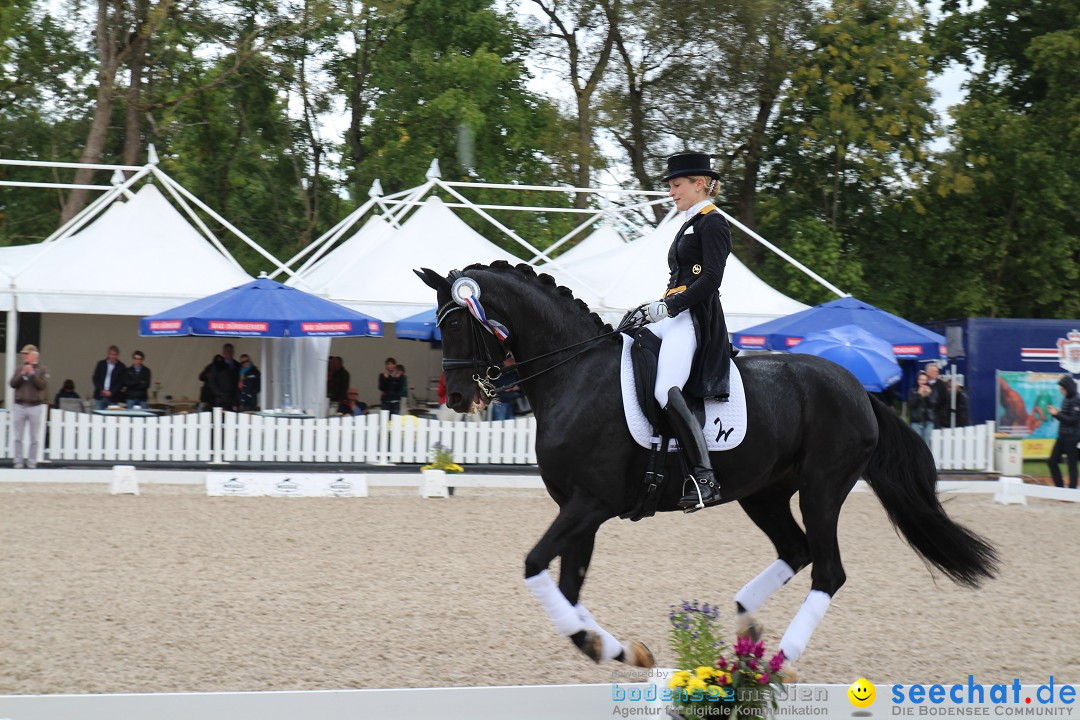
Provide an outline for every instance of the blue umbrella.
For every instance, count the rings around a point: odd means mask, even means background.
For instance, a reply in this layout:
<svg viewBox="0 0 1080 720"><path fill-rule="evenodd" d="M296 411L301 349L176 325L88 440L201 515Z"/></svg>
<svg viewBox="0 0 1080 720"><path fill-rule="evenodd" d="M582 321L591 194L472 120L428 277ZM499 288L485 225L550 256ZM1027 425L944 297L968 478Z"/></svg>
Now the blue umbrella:
<svg viewBox="0 0 1080 720"><path fill-rule="evenodd" d="M830 360L847 369L861 382L866 390L879 393L900 380L902 372L890 343L858 326L846 325L809 334L790 351L794 353L815 355Z"/></svg>
<svg viewBox="0 0 1080 720"><path fill-rule="evenodd" d="M234 337L337 337L382 336L382 322L375 318L261 276L252 282L140 319L140 335L149 337L190 335Z"/></svg>
<svg viewBox="0 0 1080 720"><path fill-rule="evenodd" d="M941 358L945 353L945 337L852 297L844 297L805 310L742 330L733 334L733 344L740 349L788 351L814 332L846 325L856 325L890 343L896 358L924 360Z"/></svg>
<svg viewBox="0 0 1080 720"><path fill-rule="evenodd" d="M437 342L441 342L441 332L436 325L436 308L431 309L400 320L395 323L396 334L398 338Z"/></svg>

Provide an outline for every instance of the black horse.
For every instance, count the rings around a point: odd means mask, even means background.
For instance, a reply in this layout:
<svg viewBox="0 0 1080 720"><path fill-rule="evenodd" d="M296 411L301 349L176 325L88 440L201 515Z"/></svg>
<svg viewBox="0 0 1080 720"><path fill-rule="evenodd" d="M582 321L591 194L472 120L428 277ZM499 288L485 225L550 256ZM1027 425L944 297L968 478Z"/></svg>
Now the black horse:
<svg viewBox="0 0 1080 720"><path fill-rule="evenodd" d="M566 289L527 266L498 262L488 266L474 265L447 278L427 269L416 272L438 295L448 407L466 413L487 401L507 351L513 353L537 422L536 454L545 486L559 507L557 518L525 559L525 581L559 630L595 661L613 659L648 668L652 655L640 642L621 644L600 627L578 600L600 525L634 508L649 453L634 442L626 426L620 391L621 340ZM779 559L735 595L739 633L757 635L752 613L795 573L812 563L812 590L780 642L789 663L798 658L837 590L846 582L836 537L840 507L859 477L867 479L892 521L915 551L957 583L973 586L994 574L997 553L986 541L951 520L938 503L934 460L924 441L887 406L869 396L852 374L827 360L807 355L787 354L736 358L745 386L748 425L741 445L711 457L726 502L736 501L774 544ZM675 511L683 483L667 482L658 509ZM797 491L805 532L795 521L788 502ZM556 556L562 557L557 589L546 570ZM452 293L451 281L464 277L467 289ZM679 464L669 462L667 477L681 478ZM473 313L461 302L479 290Z"/></svg>

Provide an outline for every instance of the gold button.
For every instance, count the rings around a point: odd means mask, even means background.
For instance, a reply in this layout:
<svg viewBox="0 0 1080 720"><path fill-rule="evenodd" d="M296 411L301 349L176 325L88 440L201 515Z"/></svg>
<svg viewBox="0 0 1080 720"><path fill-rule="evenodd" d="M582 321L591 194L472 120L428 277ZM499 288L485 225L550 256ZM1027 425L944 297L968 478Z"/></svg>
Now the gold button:
<svg viewBox="0 0 1080 720"><path fill-rule="evenodd" d="M692 273L695 275L699 275L702 271L702 266L699 264L695 264L692 269Z"/></svg>

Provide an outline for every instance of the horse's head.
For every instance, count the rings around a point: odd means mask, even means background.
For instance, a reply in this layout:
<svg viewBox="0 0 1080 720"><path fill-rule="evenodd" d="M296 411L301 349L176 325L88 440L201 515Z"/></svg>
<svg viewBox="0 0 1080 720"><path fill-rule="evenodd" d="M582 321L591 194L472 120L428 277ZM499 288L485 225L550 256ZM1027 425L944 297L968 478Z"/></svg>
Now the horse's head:
<svg viewBox="0 0 1080 720"><path fill-rule="evenodd" d="M415 272L426 284L437 292L438 303L436 317L442 336L444 358L443 367L446 374L446 406L459 412L469 412L476 407L481 408L495 396L494 390L502 373L502 362L508 351L504 344L506 328L494 318L487 317L485 306L481 303L479 286L474 279L459 271L453 271L449 277L443 277L433 270L425 268Z"/></svg>

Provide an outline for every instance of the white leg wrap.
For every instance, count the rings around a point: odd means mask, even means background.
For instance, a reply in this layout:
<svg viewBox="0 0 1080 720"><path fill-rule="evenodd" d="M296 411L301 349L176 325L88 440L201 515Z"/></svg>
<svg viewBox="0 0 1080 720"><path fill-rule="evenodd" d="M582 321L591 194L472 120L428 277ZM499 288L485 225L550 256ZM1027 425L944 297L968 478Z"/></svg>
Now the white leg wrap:
<svg viewBox="0 0 1080 720"><path fill-rule="evenodd" d="M614 660L624 649L621 643L597 623L585 606L579 603L573 607L583 622L585 623L588 629L598 634L602 639L602 648L601 655L603 660Z"/></svg>
<svg viewBox="0 0 1080 720"><path fill-rule="evenodd" d="M587 628L585 623L556 585L546 569L535 576L525 579L526 584L534 596L546 612L560 634L567 637Z"/></svg>
<svg viewBox="0 0 1080 720"><path fill-rule="evenodd" d="M784 653L786 662L794 662L802 655L809 640L814 631L823 618L831 602L831 598L827 593L817 590L811 590L803 604L792 621L780 642L780 648Z"/></svg>
<svg viewBox="0 0 1080 720"><path fill-rule="evenodd" d="M790 580L795 575L792 569L784 560L778 559L748 583L736 594L735 599L749 613L755 613L770 596Z"/></svg>

